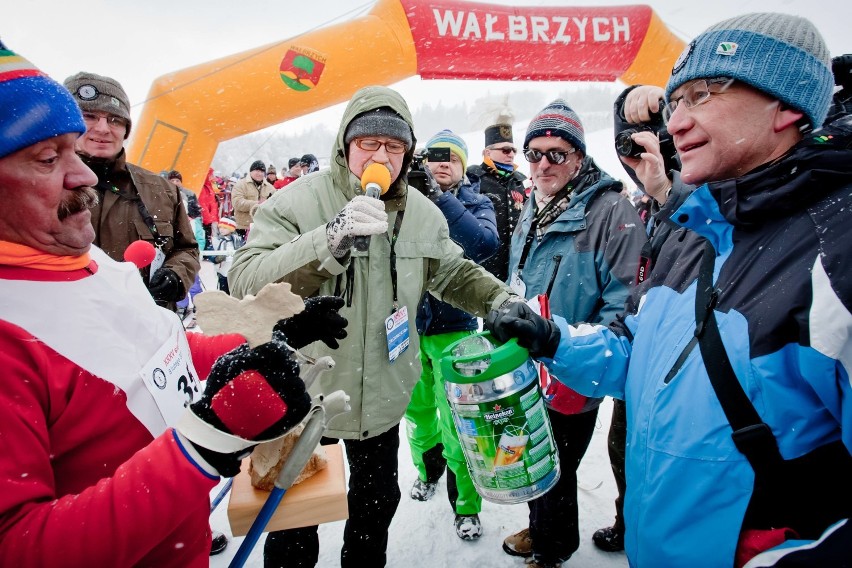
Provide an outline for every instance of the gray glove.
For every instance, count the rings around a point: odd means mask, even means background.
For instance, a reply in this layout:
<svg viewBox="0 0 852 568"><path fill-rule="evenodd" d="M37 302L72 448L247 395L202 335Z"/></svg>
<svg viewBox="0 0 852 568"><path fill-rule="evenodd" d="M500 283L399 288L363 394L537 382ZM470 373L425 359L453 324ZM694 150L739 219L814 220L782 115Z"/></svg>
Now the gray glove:
<svg viewBox="0 0 852 568"><path fill-rule="evenodd" d="M336 259L341 259L345 257L353 245L356 236L367 236L384 233L388 230L387 214L384 209L384 202L378 199L361 195L353 198L337 215L326 227L326 231L329 249Z"/></svg>

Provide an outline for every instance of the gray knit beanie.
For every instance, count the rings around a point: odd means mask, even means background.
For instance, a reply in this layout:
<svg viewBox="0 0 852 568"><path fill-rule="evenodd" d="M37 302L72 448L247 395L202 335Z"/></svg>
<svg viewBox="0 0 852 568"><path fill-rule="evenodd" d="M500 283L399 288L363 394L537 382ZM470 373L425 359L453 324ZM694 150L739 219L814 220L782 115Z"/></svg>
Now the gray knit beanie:
<svg viewBox="0 0 852 568"><path fill-rule="evenodd" d="M122 86L114 79L88 72L80 72L65 79L64 86L71 92L80 108L84 112L90 112L97 111L111 114L127 120L127 126L124 138L128 138L131 127L130 108L129 100Z"/></svg>
<svg viewBox="0 0 852 568"><path fill-rule="evenodd" d="M693 40L685 49L676 62L666 88L666 99L670 98L672 92L685 83L695 79L721 77L733 78L748 84L805 114L814 128L821 126L826 117L833 93L834 85L830 55L822 36L810 21L801 17L778 13L752 13L726 20L712 26Z"/></svg>
<svg viewBox="0 0 852 568"><path fill-rule="evenodd" d="M583 126L578 116L563 99L556 99L543 109L530 121L524 141L524 149L528 148L529 142L534 138L552 136L561 137L585 155L586 151Z"/></svg>
<svg viewBox="0 0 852 568"><path fill-rule="evenodd" d="M363 113L355 117L347 126L344 137L344 143L348 145L354 138L373 136L387 136L404 142L409 149L412 145L412 135L410 126L405 120L389 107L381 107Z"/></svg>

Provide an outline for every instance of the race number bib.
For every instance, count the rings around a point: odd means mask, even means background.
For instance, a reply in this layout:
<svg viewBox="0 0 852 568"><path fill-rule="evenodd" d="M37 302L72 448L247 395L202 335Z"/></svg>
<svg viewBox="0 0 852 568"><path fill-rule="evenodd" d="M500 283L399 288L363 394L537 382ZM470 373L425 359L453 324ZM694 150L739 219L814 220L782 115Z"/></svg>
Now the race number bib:
<svg viewBox="0 0 852 568"><path fill-rule="evenodd" d="M199 399L202 389L192 363L188 343L185 336L179 328L175 328L167 341L144 366L141 372L143 381L152 396L163 419L168 426L175 425L188 406Z"/></svg>

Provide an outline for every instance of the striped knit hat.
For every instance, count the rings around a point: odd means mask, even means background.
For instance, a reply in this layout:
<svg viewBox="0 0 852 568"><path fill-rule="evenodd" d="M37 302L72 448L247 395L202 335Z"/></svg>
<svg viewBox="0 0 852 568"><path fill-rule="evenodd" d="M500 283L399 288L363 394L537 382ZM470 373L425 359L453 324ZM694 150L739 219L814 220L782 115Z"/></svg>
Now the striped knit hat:
<svg viewBox="0 0 852 568"><path fill-rule="evenodd" d="M530 121L524 141L524 149L528 148L529 143L533 138L555 136L562 138L585 155L586 151L583 126L578 116L563 99L556 99L543 109Z"/></svg>
<svg viewBox="0 0 852 568"><path fill-rule="evenodd" d="M83 134L86 130L80 110L68 91L58 83L40 71L27 60L9 50L0 41L0 126L0 158L43 140L68 133Z"/></svg>
<svg viewBox="0 0 852 568"><path fill-rule="evenodd" d="M445 129L434 135L426 144L426 148L449 148L451 152L457 155L461 161L463 173L467 169L468 153L468 149L464 140L449 129Z"/></svg>
<svg viewBox="0 0 852 568"><path fill-rule="evenodd" d="M834 84L829 51L819 32L809 20L798 16L776 13L755 13L735 17L713 25L693 40L685 49L676 62L666 88L666 99L680 86L695 79L721 77L735 78L804 113L814 128L819 127L825 119L832 99Z"/></svg>

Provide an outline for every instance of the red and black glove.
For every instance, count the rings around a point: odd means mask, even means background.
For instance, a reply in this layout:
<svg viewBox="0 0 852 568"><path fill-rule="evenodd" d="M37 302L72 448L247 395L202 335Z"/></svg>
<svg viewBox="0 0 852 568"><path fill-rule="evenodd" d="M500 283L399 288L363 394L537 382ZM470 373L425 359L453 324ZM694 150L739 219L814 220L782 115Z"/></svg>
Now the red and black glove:
<svg viewBox="0 0 852 568"><path fill-rule="evenodd" d="M305 300L305 309L292 317L280 320L274 327L274 332L283 333L286 337L286 341L291 347L298 349L321 339L329 348L335 349L339 347L338 340L347 337L346 327L349 321L338 313L344 304L343 298L335 296L318 296Z"/></svg>
<svg viewBox="0 0 852 568"><path fill-rule="evenodd" d="M200 400L192 404L176 428L181 435L191 442L198 454L222 476L231 477L239 472L241 459L248 454L256 443L280 437L304 419L311 407L311 399L299 374L299 367L285 344L283 334L273 333L273 340L253 349L243 345L218 358L208 377L203 395Z"/></svg>

